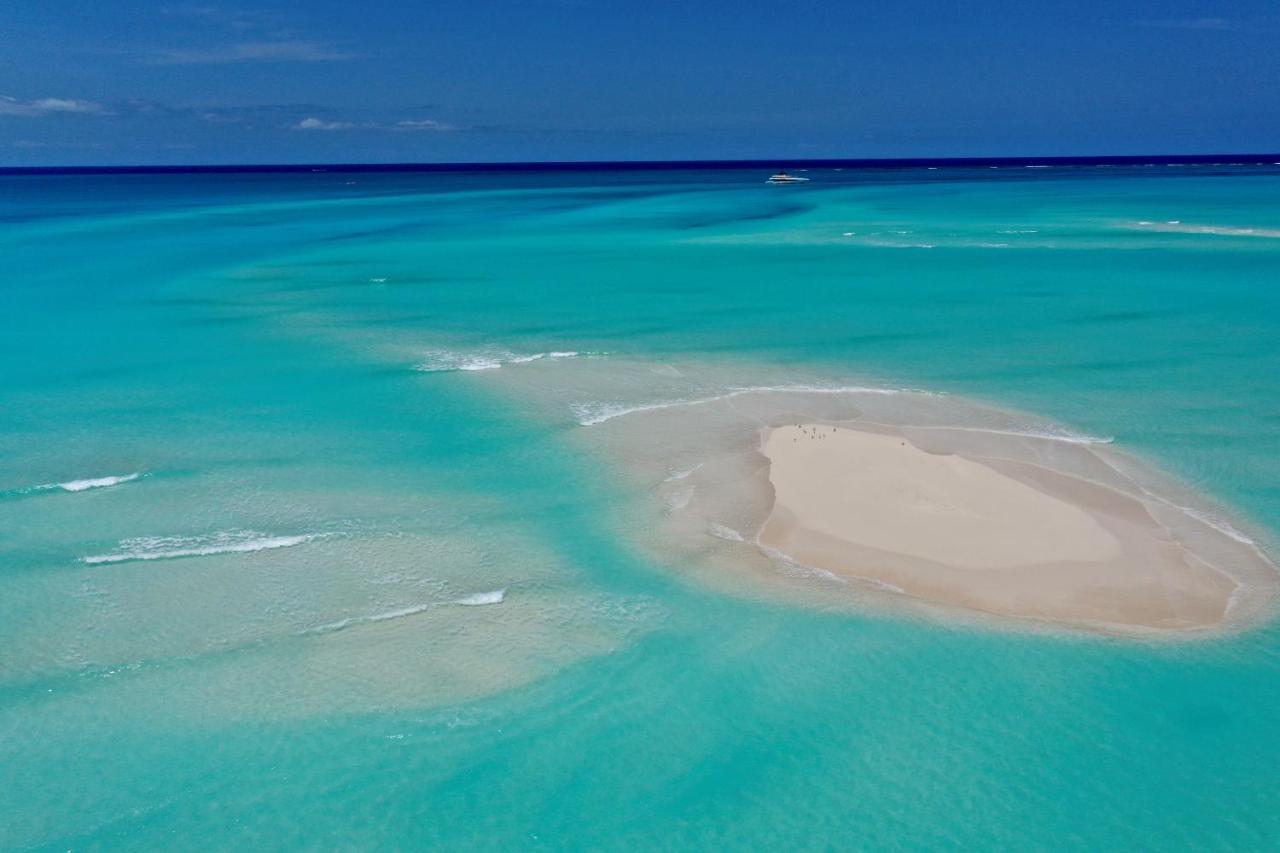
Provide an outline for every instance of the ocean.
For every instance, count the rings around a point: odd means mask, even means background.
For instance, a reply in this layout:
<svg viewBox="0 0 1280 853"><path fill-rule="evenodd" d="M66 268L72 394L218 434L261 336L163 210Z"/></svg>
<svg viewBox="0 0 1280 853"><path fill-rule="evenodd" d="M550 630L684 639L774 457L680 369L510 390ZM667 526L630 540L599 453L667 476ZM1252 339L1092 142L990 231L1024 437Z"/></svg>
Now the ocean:
<svg viewBox="0 0 1280 853"><path fill-rule="evenodd" d="M1165 488L1243 544L1280 552L1280 165L811 167L806 185L766 186L760 169L695 168L0 175L0 849L672 849L1263 850L1280 846L1280 624L1264 612L1242 628L1186 640L1123 637L895 607L883 590L829 590L826 579L761 563L734 574L752 531L701 527L679 551L664 547L665 522L693 499L680 483L719 451L709 420L655 420L647 412L744 411L760 394L819 394L835 408L902 397L968 416L967 425L1103 448L1163 473Z"/></svg>

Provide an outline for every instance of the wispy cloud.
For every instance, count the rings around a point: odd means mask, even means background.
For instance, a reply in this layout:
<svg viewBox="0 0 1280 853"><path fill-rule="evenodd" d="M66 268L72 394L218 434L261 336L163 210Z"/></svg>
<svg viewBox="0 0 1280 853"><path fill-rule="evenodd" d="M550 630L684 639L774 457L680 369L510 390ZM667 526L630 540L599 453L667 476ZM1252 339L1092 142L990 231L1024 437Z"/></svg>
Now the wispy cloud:
<svg viewBox="0 0 1280 853"><path fill-rule="evenodd" d="M215 125L236 125L248 130L282 130L329 132L338 131L365 131L381 133L445 133L486 128L463 127L436 119L381 117L341 112L330 106L314 103L218 105L178 105L139 99L131 99L104 104L90 100L67 98L40 98L26 100L0 95L0 117L23 117L28 118L60 115L109 116L121 121L144 119L171 121L195 121Z"/></svg>
<svg viewBox="0 0 1280 853"><path fill-rule="evenodd" d="M220 27L243 32L258 30L278 29L284 26L284 18L277 14L255 9L231 9L216 5L202 4L177 4L161 8L161 13L169 18L182 19L197 23Z"/></svg>
<svg viewBox="0 0 1280 853"><path fill-rule="evenodd" d="M6 96L0 96L0 116L37 117L64 114L108 114L106 108L95 102L84 100L52 97L29 100L21 100Z"/></svg>
<svg viewBox="0 0 1280 853"><path fill-rule="evenodd" d="M234 105L193 107L184 108L185 113L203 122L213 124L237 124L249 129L278 129L283 125L292 126L308 118L324 121L324 116L331 116L332 111L328 107L312 103L284 104Z"/></svg>
<svg viewBox="0 0 1280 853"><path fill-rule="evenodd" d="M305 118L330 115L332 111L329 107L315 103L209 104L186 105L139 99L131 99L110 106L116 115L178 120L197 120L209 124L240 125L246 128L267 128L278 129L283 125L292 125Z"/></svg>
<svg viewBox="0 0 1280 853"><path fill-rule="evenodd" d="M356 58L357 54L341 50L329 44L316 41L291 40L287 41L257 41L226 44L208 48L186 49L166 49L154 53L151 58L152 64L179 65L285 62L314 62L341 61Z"/></svg>
<svg viewBox="0 0 1280 853"><path fill-rule="evenodd" d="M405 120L397 121L394 126L397 129L409 131L425 131L446 132L458 130L456 126L429 119L421 119L419 120Z"/></svg>
<svg viewBox="0 0 1280 853"><path fill-rule="evenodd" d="M297 24L305 24L305 16L277 10L230 8L220 5L195 2L163 6L160 11L184 34L185 47L154 48L145 57L150 64L181 65L341 61L356 58L357 54L341 47L333 40L304 32Z"/></svg>
<svg viewBox="0 0 1280 853"><path fill-rule="evenodd" d="M292 128L296 130L311 131L331 131L351 129L358 126L353 123L341 121L328 121L315 117L308 117L293 125Z"/></svg>
<svg viewBox="0 0 1280 853"><path fill-rule="evenodd" d="M357 122L338 120L326 120L312 115L290 126L294 130L332 131L357 129L375 131L426 132L451 132L461 129L456 126L432 119L409 119L396 121L390 124L374 121Z"/></svg>

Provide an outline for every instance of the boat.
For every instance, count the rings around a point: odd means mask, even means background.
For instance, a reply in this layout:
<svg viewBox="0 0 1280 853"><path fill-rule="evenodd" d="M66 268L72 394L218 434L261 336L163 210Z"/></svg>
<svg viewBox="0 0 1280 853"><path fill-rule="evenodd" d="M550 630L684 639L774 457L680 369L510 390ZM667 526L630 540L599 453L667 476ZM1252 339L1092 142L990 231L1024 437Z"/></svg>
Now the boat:
<svg viewBox="0 0 1280 853"><path fill-rule="evenodd" d="M784 171L780 171L773 175L766 180L766 184L787 184L808 182L809 178L794 176L789 174Z"/></svg>

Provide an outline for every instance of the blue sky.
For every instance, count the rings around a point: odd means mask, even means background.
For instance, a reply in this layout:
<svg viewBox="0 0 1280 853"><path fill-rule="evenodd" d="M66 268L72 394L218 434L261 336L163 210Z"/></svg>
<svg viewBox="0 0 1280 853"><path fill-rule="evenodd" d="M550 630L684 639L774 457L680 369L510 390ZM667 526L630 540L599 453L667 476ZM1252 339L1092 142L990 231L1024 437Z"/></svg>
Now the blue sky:
<svg viewBox="0 0 1280 853"><path fill-rule="evenodd" d="M1119 0L924 2L656 0L479 0L468 3L247 0L243 3L52 0L6 0L0 7L0 165L232 163L1035 155L1275 151L1280 148L1280 10L1278 2L1123 2Z"/></svg>

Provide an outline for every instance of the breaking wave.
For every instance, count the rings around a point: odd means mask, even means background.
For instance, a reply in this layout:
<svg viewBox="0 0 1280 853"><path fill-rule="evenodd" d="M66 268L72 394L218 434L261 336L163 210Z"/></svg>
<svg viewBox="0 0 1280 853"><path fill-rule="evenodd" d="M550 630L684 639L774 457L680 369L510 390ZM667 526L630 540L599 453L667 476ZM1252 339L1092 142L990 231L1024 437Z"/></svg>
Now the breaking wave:
<svg viewBox="0 0 1280 853"><path fill-rule="evenodd" d="M382 622L419 614L431 608L434 604L422 604L366 616L349 617L302 631L303 635L324 634L340 631L355 625Z"/></svg>
<svg viewBox="0 0 1280 853"><path fill-rule="evenodd" d="M506 588L486 592L477 593L453 600L451 603L466 606L478 606L501 603L505 600Z"/></svg>
<svg viewBox="0 0 1280 853"><path fill-rule="evenodd" d="M111 487L141 479L146 475L140 473L71 480L62 482L48 483L5 491L0 491L0 496L9 496L16 497L56 491L75 493L95 489Z"/></svg>
<svg viewBox="0 0 1280 853"><path fill-rule="evenodd" d="M302 631L302 635L329 634L359 625L385 622L421 614L434 608L450 604L468 606L478 606L501 603L505 600L506 588L473 594L455 599L414 605L369 615L349 617Z"/></svg>
<svg viewBox="0 0 1280 853"><path fill-rule="evenodd" d="M423 354L422 360L414 366L415 370L422 372L476 371L498 369L505 365L524 364L547 359L567 359L600 354L575 351L551 351L528 354L520 354L503 350L488 350L465 352L446 350L433 350Z"/></svg>
<svg viewBox="0 0 1280 853"><path fill-rule="evenodd" d="M112 553L82 557L81 562L88 564L107 564L140 561L162 560L233 553L248 553L292 547L319 538L322 534L275 536L243 530L221 532L201 536L179 537L138 537L121 540L119 550Z"/></svg>
<svg viewBox="0 0 1280 853"><path fill-rule="evenodd" d="M56 488L70 492L77 492L97 488L104 488L138 480L142 475L138 473L131 474L69 481L50 485L44 488Z"/></svg>

